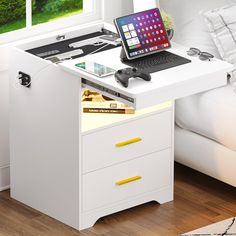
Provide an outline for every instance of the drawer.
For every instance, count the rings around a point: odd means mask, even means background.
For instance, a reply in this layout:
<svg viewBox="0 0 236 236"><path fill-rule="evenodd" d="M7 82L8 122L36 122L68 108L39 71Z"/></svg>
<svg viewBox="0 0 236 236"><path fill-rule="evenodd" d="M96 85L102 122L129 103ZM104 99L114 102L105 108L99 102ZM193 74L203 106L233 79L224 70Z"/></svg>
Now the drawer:
<svg viewBox="0 0 236 236"><path fill-rule="evenodd" d="M93 171L138 157L154 152L162 150L171 146L172 136L172 111L169 110L164 112L152 115L135 120L96 132L85 135L82 138L82 143L83 173L87 173Z"/></svg>
<svg viewBox="0 0 236 236"><path fill-rule="evenodd" d="M131 197L134 197L147 192L160 189L169 185L172 184L172 164L171 149L167 149L160 152L150 154L143 157L100 170L83 175L83 188L82 192L83 212L88 211L113 204L117 202L125 200Z"/></svg>

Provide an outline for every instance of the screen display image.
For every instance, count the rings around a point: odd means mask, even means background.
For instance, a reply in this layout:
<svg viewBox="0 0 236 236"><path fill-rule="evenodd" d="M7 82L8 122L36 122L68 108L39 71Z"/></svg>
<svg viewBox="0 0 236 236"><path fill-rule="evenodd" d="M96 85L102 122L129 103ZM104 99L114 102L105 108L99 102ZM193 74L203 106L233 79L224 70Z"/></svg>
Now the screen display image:
<svg viewBox="0 0 236 236"><path fill-rule="evenodd" d="M158 8L154 8L156 9L152 9L138 13L118 18L115 21L116 26L119 34L122 39L123 45L127 55L128 59L132 59L157 52L171 47L160 12Z"/></svg>
<svg viewBox="0 0 236 236"><path fill-rule="evenodd" d="M87 61L88 62L84 62L76 64L75 66L80 69L87 72L100 77L104 77L115 73L115 70L109 67L99 64L99 63Z"/></svg>

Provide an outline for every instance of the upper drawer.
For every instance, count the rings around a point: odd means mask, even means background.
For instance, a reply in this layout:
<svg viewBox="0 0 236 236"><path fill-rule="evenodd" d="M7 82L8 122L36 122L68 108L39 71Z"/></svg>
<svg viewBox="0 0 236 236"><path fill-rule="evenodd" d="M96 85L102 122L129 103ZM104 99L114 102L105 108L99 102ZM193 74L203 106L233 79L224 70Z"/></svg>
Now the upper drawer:
<svg viewBox="0 0 236 236"><path fill-rule="evenodd" d="M83 136L82 142L83 174L92 171L132 159L140 156L167 148L171 146L172 134L172 111L167 111L162 113L152 115L132 121L93 133Z"/></svg>

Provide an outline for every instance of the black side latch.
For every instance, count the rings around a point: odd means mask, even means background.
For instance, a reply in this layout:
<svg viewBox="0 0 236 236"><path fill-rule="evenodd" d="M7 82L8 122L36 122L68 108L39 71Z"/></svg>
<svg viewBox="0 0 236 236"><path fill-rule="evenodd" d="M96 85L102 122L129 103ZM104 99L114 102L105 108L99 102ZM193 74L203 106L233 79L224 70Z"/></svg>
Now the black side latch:
<svg viewBox="0 0 236 236"><path fill-rule="evenodd" d="M31 87L31 76L25 73L20 71L18 74L18 79L20 80L20 84L23 86L27 87L27 88Z"/></svg>

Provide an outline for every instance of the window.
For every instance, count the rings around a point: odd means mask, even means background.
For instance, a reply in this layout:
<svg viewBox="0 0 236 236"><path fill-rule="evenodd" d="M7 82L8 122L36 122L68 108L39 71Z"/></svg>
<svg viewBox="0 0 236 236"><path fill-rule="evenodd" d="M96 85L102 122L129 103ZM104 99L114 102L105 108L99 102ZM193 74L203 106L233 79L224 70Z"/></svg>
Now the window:
<svg viewBox="0 0 236 236"><path fill-rule="evenodd" d="M64 17L73 16L71 15L81 14L83 11L83 0L33 0L32 3L32 25L36 25L42 23L49 22L49 21Z"/></svg>
<svg viewBox="0 0 236 236"><path fill-rule="evenodd" d="M26 27L26 0L9 0L11 1L5 0L0 0L0 33L4 33L15 30L20 29Z"/></svg>
<svg viewBox="0 0 236 236"><path fill-rule="evenodd" d="M0 0L0 39L7 39L10 41L29 36L46 32L87 22L93 20L101 19L101 0ZM19 33L16 35L17 29L22 31L21 38ZM1 40L0 43L4 42L4 40ZM18 36L16 37L11 37L13 36Z"/></svg>

